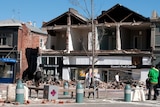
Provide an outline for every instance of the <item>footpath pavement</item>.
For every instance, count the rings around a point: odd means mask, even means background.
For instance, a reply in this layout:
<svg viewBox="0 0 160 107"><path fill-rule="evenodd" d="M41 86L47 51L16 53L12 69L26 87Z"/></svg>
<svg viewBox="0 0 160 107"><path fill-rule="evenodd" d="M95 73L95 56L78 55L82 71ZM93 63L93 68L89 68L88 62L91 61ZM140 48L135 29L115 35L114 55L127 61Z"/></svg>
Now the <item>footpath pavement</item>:
<svg viewBox="0 0 160 107"><path fill-rule="evenodd" d="M128 105L134 105L132 106L135 107L147 106L150 107L159 107L160 105L160 97L159 95L157 100L153 100L137 101L132 101L128 102L124 101L124 90L111 89L105 90L100 90L99 93L99 98L93 98L93 96L92 96L89 98L87 98L87 94L83 99L83 102L81 103L76 103L76 98L75 96L71 99L70 95L63 95L63 93L60 93L57 100L52 100L50 101L43 99L43 94L42 90L39 94L38 98L36 97L36 93L34 92L32 92L32 97L29 97L28 101L24 101L26 102L23 104L19 104L15 102L4 102L4 98L2 101L2 98L6 95L2 95L7 91L6 86L8 85L4 85L0 84L0 95L1 97L0 102L0 106L4 106L8 107L12 106L16 106L18 105L20 107L26 106L26 105L30 107L35 107L39 106L40 107L47 106L58 107L56 106L75 107L75 106L82 107L90 107L88 106L95 107L103 107L104 104L105 106L106 107L114 107L114 105L116 105L120 107L124 107L126 105L127 105L126 107L133 107L131 106Z"/></svg>
<svg viewBox="0 0 160 107"><path fill-rule="evenodd" d="M85 98L83 103L77 103L76 104L75 99L69 99L71 100L65 99L60 99L53 101L45 101L41 99L36 99L32 98L31 100L30 98L30 103L23 104L7 103L0 103L0 106L4 106L9 107L14 106L12 107L16 106L21 107L27 106L32 107L41 107L45 106L52 107L62 106L62 107L66 106L64 107L76 107L74 106L83 107L95 107L93 106L98 107L114 107L114 105L116 105L115 107L125 107L123 106L130 107L159 107L160 103L160 100L153 101L153 100L146 101L140 102L126 102L122 100L124 99L89 99ZM130 105L132 106L129 106Z"/></svg>

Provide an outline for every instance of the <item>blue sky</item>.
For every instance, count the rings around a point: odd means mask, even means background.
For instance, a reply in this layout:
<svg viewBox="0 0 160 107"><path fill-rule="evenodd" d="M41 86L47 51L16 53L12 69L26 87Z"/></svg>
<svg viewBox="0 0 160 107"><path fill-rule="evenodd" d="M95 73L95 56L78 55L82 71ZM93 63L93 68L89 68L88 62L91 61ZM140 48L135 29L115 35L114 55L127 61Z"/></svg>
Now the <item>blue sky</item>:
<svg viewBox="0 0 160 107"><path fill-rule="evenodd" d="M0 20L13 19L11 18L16 19L25 22L32 21L30 22L36 23L36 26L41 28L43 20L44 21L49 21L52 19L57 17L67 11L68 11L69 8L73 8L77 10L78 10L79 13L87 17L89 16L83 10L84 7L85 9L84 0L77 0L81 3L77 6L70 2L73 1L77 1L75 0L1 0L0 13ZM94 2L94 15L96 16L100 15L102 10L107 10L118 3L140 14L146 17L151 17L151 14L153 10L156 10L159 15L160 15L160 0L93 0ZM92 0L86 0L89 11L91 10L90 7L90 1Z"/></svg>

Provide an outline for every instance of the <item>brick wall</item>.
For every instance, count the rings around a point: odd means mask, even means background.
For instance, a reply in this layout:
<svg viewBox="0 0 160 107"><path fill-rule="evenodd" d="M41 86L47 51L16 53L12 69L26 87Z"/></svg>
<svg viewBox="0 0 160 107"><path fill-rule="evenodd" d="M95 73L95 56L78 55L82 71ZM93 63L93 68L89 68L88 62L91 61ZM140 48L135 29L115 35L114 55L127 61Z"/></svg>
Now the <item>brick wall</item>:
<svg viewBox="0 0 160 107"><path fill-rule="evenodd" d="M35 48L39 47L39 42L41 37L42 38L47 39L47 36L42 34L40 34L33 32L29 29L27 27L25 24L22 24L22 29L19 29L18 34L18 50L21 54L22 59L21 60L21 65L22 63L20 70L20 74L21 76L23 72L28 66L25 54L25 49L28 48Z"/></svg>

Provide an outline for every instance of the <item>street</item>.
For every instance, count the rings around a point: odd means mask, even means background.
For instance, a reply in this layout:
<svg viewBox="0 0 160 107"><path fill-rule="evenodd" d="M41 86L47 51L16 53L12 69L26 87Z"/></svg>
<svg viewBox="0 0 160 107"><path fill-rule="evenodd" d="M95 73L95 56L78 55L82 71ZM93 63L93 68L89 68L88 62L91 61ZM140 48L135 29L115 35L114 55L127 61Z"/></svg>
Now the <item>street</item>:
<svg viewBox="0 0 160 107"><path fill-rule="evenodd" d="M148 107L159 107L160 103L160 101L153 101L137 102L125 102L113 101L109 101L108 99L108 101L101 103L103 102L97 103L75 103L59 104L52 104L54 103L50 104L52 103L46 104L29 104L26 106L31 107L36 107L34 106L38 107L36 106L43 107L145 107L143 106ZM16 105L4 104L6 105L2 105L7 107L12 106L18 106ZM19 107L23 107L27 105L23 104L22 105L18 105Z"/></svg>

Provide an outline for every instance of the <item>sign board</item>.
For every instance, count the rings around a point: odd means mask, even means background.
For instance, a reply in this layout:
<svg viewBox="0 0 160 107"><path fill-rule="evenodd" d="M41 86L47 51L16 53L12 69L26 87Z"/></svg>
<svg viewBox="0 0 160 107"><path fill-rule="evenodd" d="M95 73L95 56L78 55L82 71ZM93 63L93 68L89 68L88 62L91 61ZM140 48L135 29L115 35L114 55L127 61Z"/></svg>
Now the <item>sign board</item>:
<svg viewBox="0 0 160 107"><path fill-rule="evenodd" d="M50 100L54 100L58 99L58 87L54 85L45 85L44 88L43 98L46 99L48 99L50 102Z"/></svg>
<svg viewBox="0 0 160 107"><path fill-rule="evenodd" d="M138 68L134 65L111 65L111 68Z"/></svg>

